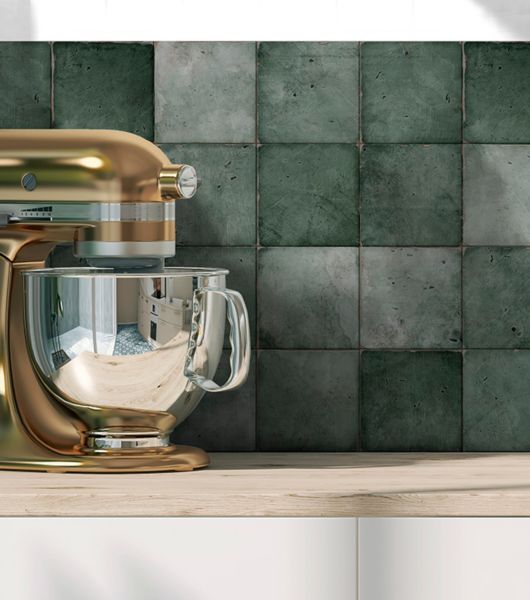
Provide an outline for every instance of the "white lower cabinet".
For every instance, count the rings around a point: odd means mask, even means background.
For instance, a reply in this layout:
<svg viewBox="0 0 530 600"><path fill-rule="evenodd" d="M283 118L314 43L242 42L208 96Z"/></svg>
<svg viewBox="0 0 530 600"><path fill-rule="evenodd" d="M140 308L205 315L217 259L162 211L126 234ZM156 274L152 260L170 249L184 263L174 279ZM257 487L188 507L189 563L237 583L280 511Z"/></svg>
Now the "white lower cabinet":
<svg viewBox="0 0 530 600"><path fill-rule="evenodd" d="M530 596L530 519L470 518L373 518L351 519L317 518L1 518L0 523L0 577L2 597L12 600L117 600L344 600L528 600Z"/></svg>
<svg viewBox="0 0 530 600"><path fill-rule="evenodd" d="M203 518L0 518L0 573L1 597L10 600L202 600L355 600L356 519Z"/></svg>
<svg viewBox="0 0 530 600"><path fill-rule="evenodd" d="M530 519L517 518L361 518L359 522L359 600L528 600L530 596Z"/></svg>

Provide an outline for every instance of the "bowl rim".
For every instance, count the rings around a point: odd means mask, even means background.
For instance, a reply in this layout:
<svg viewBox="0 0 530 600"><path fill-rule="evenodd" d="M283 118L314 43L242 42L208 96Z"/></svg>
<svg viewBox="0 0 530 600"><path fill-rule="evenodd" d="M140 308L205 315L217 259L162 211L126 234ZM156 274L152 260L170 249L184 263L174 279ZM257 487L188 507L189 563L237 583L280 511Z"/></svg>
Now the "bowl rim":
<svg viewBox="0 0 530 600"><path fill-rule="evenodd" d="M118 270L114 268L72 267L46 268L40 269L30 269L23 272L24 277L31 278L49 277L62 278L160 278L183 277L208 277L228 275L230 270L222 268L169 266L157 271L150 271Z"/></svg>

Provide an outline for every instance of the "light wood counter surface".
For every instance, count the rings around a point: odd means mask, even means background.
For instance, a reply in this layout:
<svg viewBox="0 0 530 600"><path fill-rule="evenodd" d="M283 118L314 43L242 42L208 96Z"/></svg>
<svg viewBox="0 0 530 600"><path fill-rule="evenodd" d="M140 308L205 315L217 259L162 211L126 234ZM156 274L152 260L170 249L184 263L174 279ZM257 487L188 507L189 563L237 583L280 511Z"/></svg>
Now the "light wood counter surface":
<svg viewBox="0 0 530 600"><path fill-rule="evenodd" d="M530 516L530 454L427 454L309 453L299 454L251 453L212 454L212 465L206 470L184 473L100 475L88 474L54 474L6 471L0 472L0 516L338 516L345 517L368 516Z"/></svg>

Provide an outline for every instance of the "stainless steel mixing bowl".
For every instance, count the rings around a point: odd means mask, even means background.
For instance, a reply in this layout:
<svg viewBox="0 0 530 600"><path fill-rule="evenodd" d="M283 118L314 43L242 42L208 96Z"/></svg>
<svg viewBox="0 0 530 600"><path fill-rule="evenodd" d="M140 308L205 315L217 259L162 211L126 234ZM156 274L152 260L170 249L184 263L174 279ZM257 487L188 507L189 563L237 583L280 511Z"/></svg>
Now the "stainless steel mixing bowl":
<svg viewBox="0 0 530 600"><path fill-rule="evenodd" d="M205 391L217 392L239 387L247 377L250 359L250 340L247 310L240 293L225 288L226 270L210 269L167 268L155 273L118 272L112 269L67 269L34 270L25 272L25 310L27 341L34 366L48 391L87 423L86 446L101 449L161 446L167 444L169 432L195 409ZM220 386L213 381L223 347L226 315L231 326L231 374L227 382ZM166 420L160 413L170 413L173 417Z"/></svg>

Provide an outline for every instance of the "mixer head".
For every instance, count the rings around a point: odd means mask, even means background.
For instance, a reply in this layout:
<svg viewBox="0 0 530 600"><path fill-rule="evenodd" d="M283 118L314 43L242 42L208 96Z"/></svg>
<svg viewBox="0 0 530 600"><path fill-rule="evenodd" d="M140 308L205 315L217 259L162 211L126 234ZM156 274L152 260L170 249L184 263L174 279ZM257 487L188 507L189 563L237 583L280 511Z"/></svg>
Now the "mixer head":
<svg viewBox="0 0 530 600"><path fill-rule="evenodd" d="M158 269L163 259L175 254L175 200L191 198L195 193L198 183L195 168L187 165L172 165L164 153L153 144L133 134L115 131L75 130L1 130L0 135L0 230L5 227L11 230L43 232L43 238L53 241L73 241L75 255L98 267Z"/></svg>

